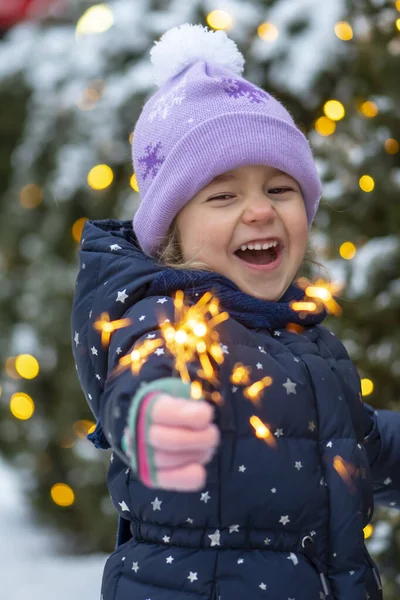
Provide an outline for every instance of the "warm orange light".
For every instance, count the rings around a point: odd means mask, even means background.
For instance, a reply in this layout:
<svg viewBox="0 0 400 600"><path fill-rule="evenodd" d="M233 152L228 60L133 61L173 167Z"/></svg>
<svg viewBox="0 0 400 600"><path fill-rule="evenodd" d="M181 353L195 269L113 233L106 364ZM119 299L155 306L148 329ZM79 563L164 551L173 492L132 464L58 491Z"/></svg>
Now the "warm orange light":
<svg viewBox="0 0 400 600"><path fill-rule="evenodd" d="M372 524L368 524L364 529L363 531L364 533L364 538L367 539L371 537L373 533L374 529L373 525Z"/></svg>
<svg viewBox="0 0 400 600"><path fill-rule="evenodd" d="M35 407L34 402L31 397L27 394L22 392L18 392L13 394L10 400L10 410L14 417L20 420L27 420L31 418L34 412Z"/></svg>
<svg viewBox="0 0 400 600"><path fill-rule="evenodd" d="M375 103L371 101L367 101L363 103L362 103L359 109L361 113L365 116L369 118L375 117L378 113L379 112L376 103Z"/></svg>
<svg viewBox="0 0 400 600"><path fill-rule="evenodd" d="M388 154L397 154L399 151L399 143L396 139L392 138L388 138L385 142L384 146L385 150Z"/></svg>
<svg viewBox="0 0 400 600"><path fill-rule="evenodd" d="M137 178L136 174L133 174L130 179L130 185L133 190L138 193L139 192L139 188L137 180Z"/></svg>
<svg viewBox="0 0 400 600"><path fill-rule="evenodd" d="M38 185L34 184L26 184L20 191L20 202L23 207L27 209L35 208L41 203L43 195L41 189Z"/></svg>
<svg viewBox="0 0 400 600"><path fill-rule="evenodd" d="M93 326L95 330L101 332L101 342L104 348L108 346L111 335L115 330L123 328L128 326L131 324L131 320L127 318L113 321L110 321L109 313L101 313L99 320L95 321Z"/></svg>
<svg viewBox="0 0 400 600"><path fill-rule="evenodd" d="M325 103L323 108L325 115L330 119L335 121L340 120L345 116L345 109L343 105L340 101L336 100L330 100Z"/></svg>
<svg viewBox="0 0 400 600"><path fill-rule="evenodd" d="M369 379L368 378L365 378L361 379L361 388L362 396L366 396L370 395L373 391L374 390L374 386L373 382Z"/></svg>
<svg viewBox="0 0 400 600"><path fill-rule="evenodd" d="M33 379L38 375L39 371L39 364L36 358L29 354L22 354L17 356L15 360L15 368L20 376L26 379Z"/></svg>
<svg viewBox="0 0 400 600"><path fill-rule="evenodd" d="M88 174L87 181L90 187L95 190L102 190L110 186L114 178L113 170L107 165L103 164L100 164L93 167Z"/></svg>
<svg viewBox="0 0 400 600"><path fill-rule="evenodd" d="M318 118L315 123L315 128L318 133L322 136L328 136L334 133L336 129L336 123L331 119L325 116L321 116L323 117Z"/></svg>
<svg viewBox="0 0 400 600"><path fill-rule="evenodd" d="M215 30L224 30L229 28L232 24L232 17L226 12L222 10L215 10L207 15L206 20L209 27Z"/></svg>
<svg viewBox="0 0 400 600"><path fill-rule="evenodd" d="M374 179L370 176L368 175L364 175L360 178L359 183L359 185L361 189L365 192L370 192L374 189L375 185Z"/></svg>
<svg viewBox="0 0 400 600"><path fill-rule="evenodd" d="M355 245L351 242L345 242L340 245L339 252L340 256L346 260L351 260L356 254L357 250Z"/></svg>
<svg viewBox="0 0 400 600"><path fill-rule="evenodd" d="M352 39L353 35L353 31L352 28L348 22L344 21L340 21L335 24L335 25L334 29L336 36L340 39L344 41L348 41Z"/></svg>
<svg viewBox="0 0 400 600"><path fill-rule="evenodd" d="M58 505L64 507L72 505L74 503L75 497L74 493L72 489L69 485L61 483L56 483L51 489L51 497L54 503Z"/></svg>
<svg viewBox="0 0 400 600"><path fill-rule="evenodd" d="M257 31L258 35L262 40L272 42L277 39L279 35L279 31L276 25L272 23L268 22L264 22L259 26Z"/></svg>
<svg viewBox="0 0 400 600"><path fill-rule="evenodd" d="M82 217L78 219L77 219L73 225L72 228L72 236L75 241L79 243L81 239L84 225L87 219L86 217Z"/></svg>

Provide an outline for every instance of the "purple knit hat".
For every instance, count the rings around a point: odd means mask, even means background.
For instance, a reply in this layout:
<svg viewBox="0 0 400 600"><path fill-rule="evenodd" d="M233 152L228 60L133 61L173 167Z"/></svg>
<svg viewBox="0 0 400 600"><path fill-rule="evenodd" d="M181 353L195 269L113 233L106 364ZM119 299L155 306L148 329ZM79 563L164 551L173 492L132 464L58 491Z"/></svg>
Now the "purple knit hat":
<svg viewBox="0 0 400 600"><path fill-rule="evenodd" d="M171 223L182 207L217 175L241 166L256 164L269 165L289 174L299 183L304 199L309 226L313 221L322 192L322 187L307 139L297 127L288 111L271 95L242 77L244 58L233 41L229 39L224 31L210 31L206 26L186 24L165 33L151 51L156 83L161 87L146 103L136 124L133 137L133 164L138 183L141 202L133 220L133 227L142 250L150 256L156 256Z"/></svg>

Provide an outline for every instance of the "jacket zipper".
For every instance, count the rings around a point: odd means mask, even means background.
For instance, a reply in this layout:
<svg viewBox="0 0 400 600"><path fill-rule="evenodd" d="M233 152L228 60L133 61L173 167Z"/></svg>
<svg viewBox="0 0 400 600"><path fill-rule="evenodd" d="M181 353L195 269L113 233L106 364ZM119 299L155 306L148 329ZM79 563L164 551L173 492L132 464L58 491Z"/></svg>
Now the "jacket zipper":
<svg viewBox="0 0 400 600"><path fill-rule="evenodd" d="M304 551L304 553L314 566L319 574L323 590L326 597L330 597L331 594L327 580L324 572L326 569L322 562L320 560L316 551L313 539L309 536L305 536L302 540L301 544Z"/></svg>

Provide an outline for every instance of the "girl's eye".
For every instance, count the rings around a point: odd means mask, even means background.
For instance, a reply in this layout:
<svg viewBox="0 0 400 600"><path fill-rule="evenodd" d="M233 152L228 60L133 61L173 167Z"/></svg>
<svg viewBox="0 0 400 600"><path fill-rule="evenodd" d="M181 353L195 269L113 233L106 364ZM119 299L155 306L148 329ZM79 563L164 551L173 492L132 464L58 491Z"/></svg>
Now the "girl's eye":
<svg viewBox="0 0 400 600"><path fill-rule="evenodd" d="M227 198L232 198L233 196L226 194L227 195L222 195L210 198L210 199L207 201L216 200Z"/></svg>
<svg viewBox="0 0 400 600"><path fill-rule="evenodd" d="M288 191L292 191L292 188L279 187L277 188L273 188L269 190L269 193L273 193L273 194L277 193L281 193L278 191L282 191L284 193Z"/></svg>

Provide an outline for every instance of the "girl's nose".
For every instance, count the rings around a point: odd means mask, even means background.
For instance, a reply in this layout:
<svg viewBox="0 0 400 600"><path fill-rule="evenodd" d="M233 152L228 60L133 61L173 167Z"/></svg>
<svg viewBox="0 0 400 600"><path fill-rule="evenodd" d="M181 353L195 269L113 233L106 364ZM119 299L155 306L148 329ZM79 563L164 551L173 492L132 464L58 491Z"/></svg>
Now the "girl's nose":
<svg viewBox="0 0 400 600"><path fill-rule="evenodd" d="M264 196L262 197L252 198L246 203L243 214L243 221L247 223L248 222L260 221L261 222L265 221L267 222L273 220L276 216L276 211L272 201L268 197Z"/></svg>

